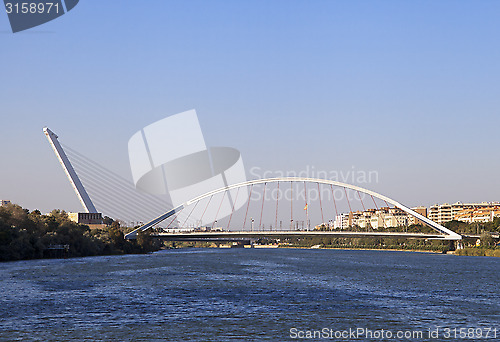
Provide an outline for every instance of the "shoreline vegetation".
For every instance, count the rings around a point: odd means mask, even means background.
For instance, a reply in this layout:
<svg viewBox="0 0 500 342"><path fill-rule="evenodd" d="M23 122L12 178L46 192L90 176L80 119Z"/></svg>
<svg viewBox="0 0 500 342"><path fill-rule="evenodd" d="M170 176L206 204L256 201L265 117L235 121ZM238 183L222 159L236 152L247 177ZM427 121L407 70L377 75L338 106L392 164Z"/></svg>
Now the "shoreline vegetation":
<svg viewBox="0 0 500 342"><path fill-rule="evenodd" d="M409 252L426 253L441 254L445 254L461 256L479 256L496 257L500 257L500 248L491 249L493 248L466 248L453 251L440 251L424 249L398 249L376 248L365 248L361 247L357 248L333 247L320 247L317 249L327 249L350 250L355 250L378 251L386 251ZM290 247L280 246L280 248L287 248L310 249L314 247Z"/></svg>
<svg viewBox="0 0 500 342"><path fill-rule="evenodd" d="M427 253L442 254L446 254L446 252L440 251L431 250L419 249L400 249L378 248L369 248L361 247L357 248L335 247L310 247L306 248L302 247L292 247L280 246L280 248L284 248L311 249L325 249L346 250L352 250L373 251L385 251L406 252L412 252Z"/></svg>
<svg viewBox="0 0 500 342"><path fill-rule="evenodd" d="M465 238L460 241L461 249L455 249L455 241L388 238L369 237L349 238L325 237L293 237L280 240L274 239L261 239L257 241L258 247L266 246L270 248L310 248L356 250L375 250L428 252L468 256L493 256L500 257L500 247L497 246L499 240L492 237L500 231L500 217L495 217L492 222L471 224L457 221L450 221L443 225L459 234L480 236L480 238L475 237ZM164 244L170 248L195 247L232 247L226 244L201 242L168 242ZM411 225L407 227L380 228L376 231L415 232L423 232L430 233L434 232L430 227L419 225ZM352 227L352 231L367 231L358 227ZM328 230L325 226L315 230Z"/></svg>
<svg viewBox="0 0 500 342"><path fill-rule="evenodd" d="M493 249L489 248L467 248L456 250L453 254L460 256L477 256L496 257L500 257L500 248L496 247L498 248Z"/></svg>
<svg viewBox="0 0 500 342"><path fill-rule="evenodd" d="M271 244L264 244L262 245L256 245L251 248L258 248L305 249L323 249L348 250L377 251L411 252L421 253L444 254L460 256L477 256L500 257L500 248L469 247L467 248L456 250L451 250L444 248L434 248L426 249L422 248L418 249L412 248L397 248L375 247L360 246L356 247L326 246L320 246L316 245L310 246L281 245ZM225 244L215 245L217 244L203 243L195 243L191 242L189 243L177 243L169 245L167 248L231 248L231 245ZM249 248L251 246L244 246L245 248Z"/></svg>
<svg viewBox="0 0 500 342"><path fill-rule="evenodd" d="M231 247L226 244L210 242L167 242L152 238L149 231L139 233L136 240L125 240L124 235L136 227L121 227L119 222L105 216L105 228L91 229L87 226L71 221L65 211L55 210L44 216L37 209L31 212L17 205L9 204L0 207L0 261L9 261L48 258L65 258L102 255L143 254L169 248L200 247ZM292 237L280 240L270 239L259 239L256 247L305 248L360 250L411 251L420 252L445 253L466 256L491 256L500 257L500 248L490 232L498 232L500 228L500 218L496 217L493 221L481 225L452 221L444 225L460 234L475 234L481 232L480 245L477 238L470 238L460 241L465 248L455 250L453 242L441 240L430 240L364 237L360 238L312 237ZM413 225L408 227L392 227L394 231L425 231L431 229L424 226Z"/></svg>
<svg viewBox="0 0 500 342"><path fill-rule="evenodd" d="M134 228L121 228L119 222L106 218L106 227L98 229L91 229L87 226L79 224L70 220L66 212L54 209L50 214L42 215L39 210L29 211L17 205L9 204L0 207L0 261L9 261L48 258L65 258L103 255L140 254L152 252L161 249L161 243L151 238L148 232L139 234L136 240L125 240L124 233Z"/></svg>
<svg viewBox="0 0 500 342"><path fill-rule="evenodd" d="M301 243L292 243L286 242L282 243L278 243L274 241L264 240L260 240L252 247L257 248L279 248L302 249L328 249L351 250L371 250L394 251L410 251L421 252L446 253L451 250L448 242L441 245L436 243L417 245L405 245L404 241L401 245L393 245L395 244L385 245L355 244L348 244L348 243L336 245L316 243L307 243L307 241L301 241ZM241 247L250 248L250 245L233 245L226 243L200 242L166 242L166 248L188 248L192 247L199 248L220 248ZM304 238L300 240L307 240ZM371 238L365 238L369 240Z"/></svg>
<svg viewBox="0 0 500 342"><path fill-rule="evenodd" d="M457 250L435 249L392 248L380 248L374 247L370 248L365 246L353 247L337 247L327 246L329 247L321 246L303 246L281 245L274 245L271 244L267 245L256 245L251 248L259 248L304 249L324 249L347 250L379 251L410 252L440 254L446 254L460 256L477 256L500 257L500 248L491 248L471 247ZM222 244L218 246L213 245L190 243L186 245L169 246L168 248L188 248L192 247L197 248L231 248L231 245Z"/></svg>

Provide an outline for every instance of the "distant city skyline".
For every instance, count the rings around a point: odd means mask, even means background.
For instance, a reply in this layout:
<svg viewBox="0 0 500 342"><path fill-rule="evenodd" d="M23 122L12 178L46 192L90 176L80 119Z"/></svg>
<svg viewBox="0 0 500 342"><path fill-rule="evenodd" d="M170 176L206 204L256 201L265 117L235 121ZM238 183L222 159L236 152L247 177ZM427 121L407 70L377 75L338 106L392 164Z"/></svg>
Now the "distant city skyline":
<svg viewBox="0 0 500 342"><path fill-rule="evenodd" d="M131 179L127 150L128 139L139 129L164 117L196 108L208 146L232 146L241 151L249 180L258 174L312 170L340 176L353 172L377 173L363 186L411 206L441 203L500 201L499 162L498 156L500 113L499 83L500 47L496 42L496 32L500 32L500 3L493 1L424 1L417 3L404 2L294 1L150 1L147 5L133 1L109 2L87 0L72 11L58 19L28 31L12 34L6 15L0 15L0 37L2 44L1 130L0 199L45 212L57 208L80 212L82 208L41 130L46 125L59 135L60 141L127 179Z"/></svg>

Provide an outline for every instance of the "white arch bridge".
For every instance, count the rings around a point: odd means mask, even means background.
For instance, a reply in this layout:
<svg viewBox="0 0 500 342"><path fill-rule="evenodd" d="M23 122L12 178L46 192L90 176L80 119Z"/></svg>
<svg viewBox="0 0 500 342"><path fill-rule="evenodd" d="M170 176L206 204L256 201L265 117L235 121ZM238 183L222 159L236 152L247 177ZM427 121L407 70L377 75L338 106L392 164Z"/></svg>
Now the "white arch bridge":
<svg viewBox="0 0 500 342"><path fill-rule="evenodd" d="M155 236L173 240L205 240L212 239L217 241L258 238L267 237L313 236L358 237L384 237L407 238L424 238L450 240L458 240L463 239L460 235L433 221L398 202L390 198L375 192L358 186L331 180L301 177L279 177L253 180L230 185L208 192L192 199L172 209L124 236L128 239L135 239L139 231L145 231L173 216L172 223L183 209L194 205L207 198L212 199L215 195L222 194L235 189L251 187L263 184L265 194L266 184L277 183L290 183L290 184L303 182L305 187L306 183L316 183L319 191L319 185L327 185L331 187L333 194L333 187L337 187L352 190L358 193L362 193L370 196L376 206L374 198L396 207L419 220L434 230L436 234L369 231L365 232L353 231L318 231L300 230L278 231L275 225L275 231L220 231L198 232L156 233ZM304 209L307 213L308 208L307 197ZM276 204L276 218L278 214L278 204ZM323 210L321 206L321 214L323 217ZM304 194L308 195L305 189ZM264 201L263 196L262 209ZM217 222L217 216L214 221Z"/></svg>

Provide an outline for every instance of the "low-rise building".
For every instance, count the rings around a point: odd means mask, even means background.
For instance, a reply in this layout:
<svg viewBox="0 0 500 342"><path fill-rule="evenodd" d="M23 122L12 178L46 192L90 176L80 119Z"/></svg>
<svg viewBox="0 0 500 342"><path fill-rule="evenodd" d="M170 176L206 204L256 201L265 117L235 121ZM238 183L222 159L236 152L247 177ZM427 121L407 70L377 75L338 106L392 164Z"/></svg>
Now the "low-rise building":
<svg viewBox="0 0 500 342"><path fill-rule="evenodd" d="M347 213L343 213L337 216L334 222L334 229L346 229L355 226L365 229L369 228L376 229L387 227L405 226L409 224L409 215L405 212L398 208L383 207L379 209L368 209L364 211L359 211Z"/></svg>
<svg viewBox="0 0 500 342"><path fill-rule="evenodd" d="M0 206L2 206L6 205L11 204L11 201L7 200L0 200Z"/></svg>
<svg viewBox="0 0 500 342"><path fill-rule="evenodd" d="M69 212L68 216L70 220L80 224L88 225L91 229L99 228L103 228L106 226L103 221L102 213L73 213Z"/></svg>
<svg viewBox="0 0 500 342"><path fill-rule="evenodd" d="M335 217L334 224L334 229L347 229L349 226L349 213L341 213Z"/></svg>
<svg viewBox="0 0 500 342"><path fill-rule="evenodd" d="M426 224L426 223L419 219L411 215L408 215L408 222L410 225L415 224L427 225ZM411 208L412 210L421 215L425 217L427 217L427 208L423 206L417 206L419 207L415 207Z"/></svg>

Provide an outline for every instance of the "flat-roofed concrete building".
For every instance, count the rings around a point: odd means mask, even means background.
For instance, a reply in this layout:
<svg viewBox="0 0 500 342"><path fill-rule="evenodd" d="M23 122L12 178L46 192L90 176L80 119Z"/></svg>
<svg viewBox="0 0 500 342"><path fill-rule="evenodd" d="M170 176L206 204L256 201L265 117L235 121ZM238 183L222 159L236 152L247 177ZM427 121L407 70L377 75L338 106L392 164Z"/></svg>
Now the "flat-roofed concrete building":
<svg viewBox="0 0 500 342"><path fill-rule="evenodd" d="M412 210L425 217L427 217L427 208L423 206L417 206L419 207L415 207L411 208ZM410 225L413 224L417 224L426 225L424 222L417 218L413 216L409 215L408 218L408 222Z"/></svg>
<svg viewBox="0 0 500 342"><path fill-rule="evenodd" d="M87 225L92 229L98 228L102 228L106 226L103 222L103 220L102 213L83 213L79 212L81 213L68 213L68 215L69 219L79 224L82 224Z"/></svg>

